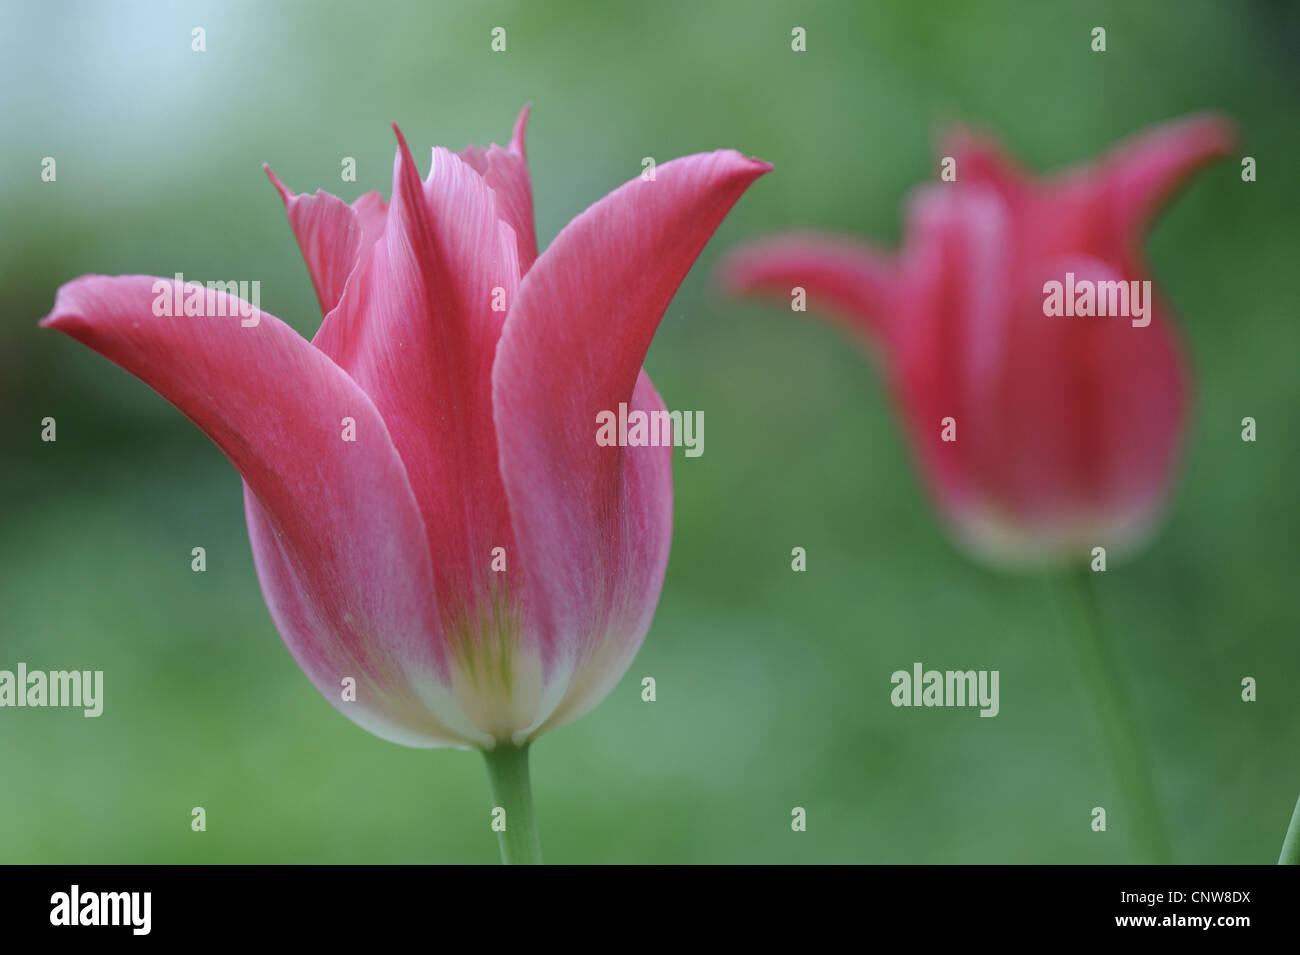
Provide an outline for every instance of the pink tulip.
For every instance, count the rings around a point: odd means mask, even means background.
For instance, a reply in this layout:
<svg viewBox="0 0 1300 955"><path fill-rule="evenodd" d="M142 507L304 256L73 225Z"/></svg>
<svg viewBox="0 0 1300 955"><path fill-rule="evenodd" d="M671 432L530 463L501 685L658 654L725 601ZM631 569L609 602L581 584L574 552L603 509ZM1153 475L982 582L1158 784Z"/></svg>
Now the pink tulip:
<svg viewBox="0 0 1300 955"><path fill-rule="evenodd" d="M880 356L928 485L948 521L969 550L997 564L1075 561L1098 545L1121 550L1142 541L1162 507L1175 465L1186 414L1187 376L1166 305L1145 299L1146 317L1046 315L1047 282L1136 282L1139 295L1150 277L1141 253L1141 235L1163 202L1198 168L1228 151L1234 135L1224 119L1205 116L1162 125L1123 144L1097 162L1043 181L1030 178L986 140L963 132L942 153L955 159L957 180L923 186L909 199L904 247L894 257L852 240L808 233L774 237L739 249L722 270L731 290L763 294L790 304L794 287L806 289L808 309L834 314Z"/></svg>
<svg viewBox="0 0 1300 955"><path fill-rule="evenodd" d="M653 181L631 180L569 223L543 255L537 254L524 141L525 109L508 148L434 149L430 176L422 181L399 130L391 206L373 192L349 205L330 194L293 195L275 179L311 275L325 320L311 343L275 318L218 292L209 295L207 316L158 317L151 307L158 296L187 295L173 279L85 276L62 287L45 324L73 337L148 383L212 438L244 478L246 514L256 568L271 615L294 658L324 696L357 724L386 739L413 746L524 746L541 732L577 718L597 704L625 672L647 632L661 589L671 538L671 447L598 447L595 415L625 402L642 411L664 407L641 363L666 307L705 243L746 188L771 167L728 150L690 156L660 165ZM348 677L355 681L355 702L345 698Z"/></svg>

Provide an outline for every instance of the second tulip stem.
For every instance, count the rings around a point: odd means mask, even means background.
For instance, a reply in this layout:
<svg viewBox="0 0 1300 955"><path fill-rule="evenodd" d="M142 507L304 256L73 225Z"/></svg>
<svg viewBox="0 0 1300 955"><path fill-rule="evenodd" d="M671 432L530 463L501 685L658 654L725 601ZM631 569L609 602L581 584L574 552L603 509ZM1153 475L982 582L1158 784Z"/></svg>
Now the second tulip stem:
<svg viewBox="0 0 1300 955"><path fill-rule="evenodd" d="M532 799L527 742L521 747L499 742L493 750L484 751L493 805L493 826L497 833L503 864L542 864L541 849L536 826ZM503 810L505 815L498 817L497 810Z"/></svg>
<svg viewBox="0 0 1300 955"><path fill-rule="evenodd" d="M1132 827L1145 847L1149 862L1169 863L1170 851L1159 808L1149 761L1142 752L1136 727L1097 601L1091 571L1081 567L1062 581L1066 628L1070 633L1081 673L1103 727L1117 782L1126 793L1129 811L1133 813Z"/></svg>

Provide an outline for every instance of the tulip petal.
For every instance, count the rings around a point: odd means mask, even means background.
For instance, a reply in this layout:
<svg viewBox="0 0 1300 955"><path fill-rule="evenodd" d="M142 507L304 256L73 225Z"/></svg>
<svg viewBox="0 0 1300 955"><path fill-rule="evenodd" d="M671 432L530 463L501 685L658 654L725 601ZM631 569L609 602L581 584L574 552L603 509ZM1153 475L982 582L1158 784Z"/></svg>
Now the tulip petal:
<svg viewBox="0 0 1300 955"><path fill-rule="evenodd" d="M956 161L956 185L981 185L993 187L1006 202L1016 205L1031 194L1031 178L1003 148L991 134L970 127L960 126L944 133L940 150L941 158L950 157Z"/></svg>
<svg viewBox="0 0 1300 955"><path fill-rule="evenodd" d="M660 410L662 405L640 366L666 307L698 254L744 189L771 167L728 150L676 159L659 167L655 180L632 180L588 209L566 227L525 276L503 330L492 375L496 431L530 617L550 686L563 689L548 727L575 718L598 701L597 690L620 677L647 630L662 584L671 532L670 448L601 446L596 444L597 414L628 402L631 410Z"/></svg>
<svg viewBox="0 0 1300 955"><path fill-rule="evenodd" d="M518 246L518 257L521 272L526 272L537 258L537 247L534 223L532 190L525 149L525 135L530 108L525 105L517 119L509 148L504 149L494 144L486 149L471 146L457 154L483 176L484 180L496 195L498 211L503 221L513 229Z"/></svg>
<svg viewBox="0 0 1300 955"><path fill-rule="evenodd" d="M1009 206L994 188L974 185L958 190L939 185L922 188L908 202L909 234L899 262L907 305L906 319L898 323L889 358L900 405L909 422L908 431L935 496L948 514L964 511L977 490L970 481L971 442L967 436L980 431L988 411L985 399L1002 366L1000 357L1008 332L1006 313L1010 219ZM944 420L954 419L958 440L944 440Z"/></svg>
<svg viewBox="0 0 1300 955"><path fill-rule="evenodd" d="M1182 359L1170 324L1158 302L1147 301L1149 325L1135 326L1128 315L1044 316L1042 285L1072 275L1074 287L1124 289L1123 301L1131 303L1126 278L1107 263L1085 256L1072 256L1043 263L1035 279L1026 283L1010 309L1001 372L986 399L990 410L979 435L972 435L975 473L983 475L984 492L1007 509L1029 537L1052 542L1048 549L1058 551L1070 529L1087 528L1093 539L1071 540L1075 554L1084 558L1093 544L1118 547L1145 527L1164 498L1179 447L1186 402Z"/></svg>
<svg viewBox="0 0 1300 955"><path fill-rule="evenodd" d="M1104 200L1118 220L1119 232L1136 234L1145 227L1171 195L1204 166L1228 154L1237 138L1233 124L1225 118L1214 114L1202 114L1168 122L1142 132L1114 149L1105 159L1100 174L1108 189Z"/></svg>
<svg viewBox="0 0 1300 955"><path fill-rule="evenodd" d="M724 286L735 295L755 293L789 308L794 288L803 288L807 294L806 306L811 312L831 314L873 344L878 343L885 333L886 324L895 307L896 277L891 257L868 244L844 237L811 233L792 233L745 244L728 256L720 270Z"/></svg>
<svg viewBox="0 0 1300 955"><path fill-rule="evenodd" d="M474 643L481 635L477 621L489 618L499 580L490 568L493 547L514 548L492 423L491 370L501 326L517 291L519 269L510 228L499 220L494 193L467 163L447 150L437 148L428 182L422 182L400 132L392 199L383 238L376 242L330 320L340 333L317 342L373 399L404 462L430 541L436 587L446 615L445 627L453 644Z"/></svg>
<svg viewBox="0 0 1300 955"><path fill-rule="evenodd" d="M327 699L358 724L394 742L422 746L475 741L430 715L427 698L438 696L448 676L427 540L402 462L373 403L348 375L281 321L222 293L208 292L205 316L157 316L154 301L200 288L145 276L87 276L61 287L52 313L42 322L83 343L150 385L200 427L230 459L247 484L253 550L268 602L290 652ZM357 680L357 702L342 702L339 682L349 675ZM347 418L354 427L355 441L344 441Z"/></svg>
<svg viewBox="0 0 1300 955"><path fill-rule="evenodd" d="M336 196L319 190L315 195L293 194L267 166L265 171L285 203L287 214L312 278L323 317L327 317L341 299L348 279L364 254L383 231L388 207L377 192L366 193L350 206Z"/></svg>

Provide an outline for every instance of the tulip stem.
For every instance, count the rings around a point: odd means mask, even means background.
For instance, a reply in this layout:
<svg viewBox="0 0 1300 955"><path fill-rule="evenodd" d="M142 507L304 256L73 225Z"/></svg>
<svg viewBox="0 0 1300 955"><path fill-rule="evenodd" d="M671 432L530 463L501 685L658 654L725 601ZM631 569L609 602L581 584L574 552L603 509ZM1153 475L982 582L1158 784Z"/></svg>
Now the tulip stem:
<svg viewBox="0 0 1300 955"><path fill-rule="evenodd" d="M1278 865L1300 865L1300 800L1298 800L1289 825L1278 861Z"/></svg>
<svg viewBox="0 0 1300 955"><path fill-rule="evenodd" d="M1066 620L1080 672L1102 726L1116 779L1126 795L1127 808L1134 814L1131 828L1136 832L1150 863L1167 864L1170 859L1170 849L1159 808L1149 760L1143 752L1130 705L1124 691L1122 679L1100 610L1091 570L1085 567L1070 571L1061 588Z"/></svg>
<svg viewBox="0 0 1300 955"><path fill-rule="evenodd" d="M493 806L493 827L497 832L503 864L542 864L540 843L534 816L528 757L528 743L518 747L507 743L498 743L493 750L484 751ZM497 810L504 810L504 817Z"/></svg>

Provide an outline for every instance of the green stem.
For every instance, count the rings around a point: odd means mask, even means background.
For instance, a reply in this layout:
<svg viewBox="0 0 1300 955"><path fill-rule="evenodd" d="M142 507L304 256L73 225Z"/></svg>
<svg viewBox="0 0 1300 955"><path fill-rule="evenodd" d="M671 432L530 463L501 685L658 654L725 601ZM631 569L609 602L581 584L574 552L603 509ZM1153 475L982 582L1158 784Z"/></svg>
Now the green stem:
<svg viewBox="0 0 1300 955"><path fill-rule="evenodd" d="M503 864L542 864L542 855L534 815L528 761L528 743L521 747L500 743L493 750L484 751L494 809L501 808L505 810L505 828L497 832Z"/></svg>
<svg viewBox="0 0 1300 955"><path fill-rule="evenodd" d="M1300 800L1298 800L1286 834L1278 862L1279 865L1300 865Z"/></svg>
<svg viewBox="0 0 1300 955"><path fill-rule="evenodd" d="M1148 759L1143 754L1131 708L1124 692L1120 671L1102 619L1090 570L1084 567L1072 571L1061 580L1062 602L1075 654L1086 688L1090 692L1105 735L1115 775L1126 796L1129 810L1133 813L1133 829L1137 832L1149 861L1166 865L1170 859L1170 847L1164 828Z"/></svg>

